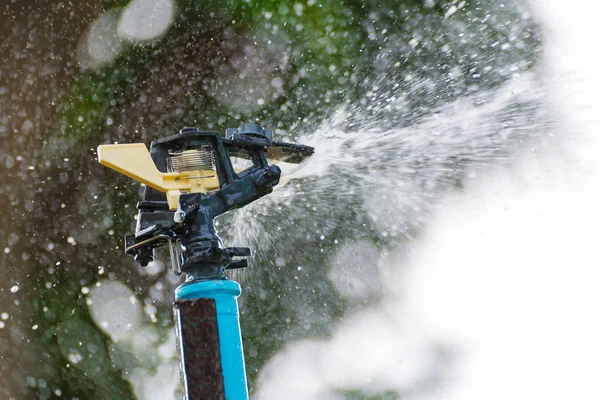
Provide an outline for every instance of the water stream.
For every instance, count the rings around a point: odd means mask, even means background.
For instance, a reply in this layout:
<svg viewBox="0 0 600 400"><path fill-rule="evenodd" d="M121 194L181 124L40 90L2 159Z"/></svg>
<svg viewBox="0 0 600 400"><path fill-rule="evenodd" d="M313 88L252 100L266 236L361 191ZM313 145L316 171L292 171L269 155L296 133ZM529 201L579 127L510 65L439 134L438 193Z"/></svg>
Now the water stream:
<svg viewBox="0 0 600 400"><path fill-rule="evenodd" d="M350 206L370 223L357 227L355 237L396 237L379 246L368 240L348 240L330 259L330 279L337 290L354 304L338 322L327 340L299 340L286 345L262 370L257 398L263 400L278 399L283 391L288 399L343 399L352 392L404 399L596 398L599 392L594 382L595 361L600 354L595 306L600 299L595 245L599 195L597 151L598 105L598 52L588 45L594 36L593 19L580 15L591 3L568 4L538 0L528 4L543 34L542 59L532 70L491 89L461 97L397 127L390 122L406 105L390 91L380 97L387 99L372 112L341 110L305 140L318 149L314 159L291 173L290 177L310 177L310 188L290 184L266 202L256 206L255 213L283 202L307 201L330 209L332 214L345 212ZM411 83L396 81L400 85L411 87ZM376 301L357 302L375 296Z"/></svg>

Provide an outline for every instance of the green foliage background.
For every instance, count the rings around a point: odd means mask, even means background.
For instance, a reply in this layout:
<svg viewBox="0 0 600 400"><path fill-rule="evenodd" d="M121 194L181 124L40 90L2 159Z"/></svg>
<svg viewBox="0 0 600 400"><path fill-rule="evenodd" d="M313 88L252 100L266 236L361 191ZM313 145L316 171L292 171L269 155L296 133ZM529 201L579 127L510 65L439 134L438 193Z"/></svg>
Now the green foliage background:
<svg viewBox="0 0 600 400"><path fill-rule="evenodd" d="M178 0L175 21L163 37L146 43L128 43L116 59L96 69L82 69L78 62L78 44L90 24L107 10L127 6L127 1L81 1L73 2L21 1L2 7L0 82L0 196L3 205L0 215L0 269L0 311L10 315L0 333L0 398L133 399L133 389L111 355L112 343L91 318L82 289L106 278L124 281L140 299L147 299L157 306L157 324L165 335L172 329L170 291L160 300L150 297L150 289L160 281L169 282L168 272L155 279L123 255L122 237L133 230L134 206L141 192L138 184L96 164L94 150L99 143L146 141L172 134L185 125L222 131L251 120L275 128L277 133L291 140L312 131L339 106L368 109L367 91L386 77L400 78L408 72L427 70L436 84L445 86L436 97L416 90L407 99L413 116L463 94L495 86L507 79L501 68L491 68L480 82L446 82L442 77L455 67L469 70L490 53L477 53L472 43L460 42L460 25L481 24L494 2L468 1L457 16L456 35L439 27L453 1L382 0L310 1ZM317 240L321 234L342 240L356 234L352 227L370 223L347 203L347 212L334 214L309 198L299 207L305 214L269 253L259 255L244 282L242 322L251 388L263 364L289 340L305 337L325 337L350 304L335 292L327 277L327 260L338 242ZM271 90L259 107L254 95L235 90L235 69L225 69L250 46L256 51L283 81L279 90ZM523 45L488 60L488 64L527 59L538 38L530 31L520 32ZM95 342L76 369L60 348L78 347L77 342ZM506 38L507 32L493 24L478 34L481 48ZM349 400L400 398L393 392L371 397L353 390L343 393ZM312 322L308 325L298 307L313 309ZM374 234L367 238L383 248L389 240ZM414 32L427 33L416 45L409 45ZM274 264L276 254L285 258L285 268ZM259 91L251 81L240 86ZM404 124L408 121L390 120L387 124ZM76 238L77 246L69 244L68 237ZM304 266L303 274L297 273L296 266ZM454 51L441 51L446 44ZM325 227L315 222L329 220ZM335 192L327 200L335 202Z"/></svg>

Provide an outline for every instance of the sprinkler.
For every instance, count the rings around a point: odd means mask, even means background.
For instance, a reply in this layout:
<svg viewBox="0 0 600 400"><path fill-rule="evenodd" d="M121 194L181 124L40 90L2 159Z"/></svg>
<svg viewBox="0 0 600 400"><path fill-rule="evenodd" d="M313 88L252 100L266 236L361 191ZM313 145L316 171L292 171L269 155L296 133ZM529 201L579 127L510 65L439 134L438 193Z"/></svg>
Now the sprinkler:
<svg viewBox="0 0 600 400"><path fill-rule="evenodd" d="M185 282L176 289L175 318L183 383L186 399L201 399L246 400L248 396L237 301L241 291L238 283L227 279L226 270L246 268L250 249L241 247L224 247L214 225L214 218L232 209L242 207L270 193L279 182L281 171L277 165L269 165L268 159L298 164L314 153L313 147L273 141L272 131L255 124L243 124L239 128L227 129L225 139L217 132L204 132L194 128L183 128L179 134L151 142L150 152L144 143L104 145L98 147L99 162L146 185L143 198L137 205L138 213L135 234L125 237L125 251L144 267L154 259L154 249L165 245L169 249L172 267L177 275L185 273ZM247 167L238 169L231 159L242 161Z"/></svg>

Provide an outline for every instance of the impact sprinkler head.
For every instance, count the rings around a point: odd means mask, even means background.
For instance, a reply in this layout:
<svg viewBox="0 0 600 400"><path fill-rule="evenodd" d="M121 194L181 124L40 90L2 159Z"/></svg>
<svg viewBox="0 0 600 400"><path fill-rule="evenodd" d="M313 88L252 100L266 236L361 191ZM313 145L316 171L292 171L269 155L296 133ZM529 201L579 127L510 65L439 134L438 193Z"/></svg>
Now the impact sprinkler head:
<svg viewBox="0 0 600 400"><path fill-rule="evenodd" d="M186 272L187 281L214 279L225 279L225 270L247 267L247 259L234 261L233 257L246 257L250 255L250 248L224 248L214 226L214 218L233 208L240 208L271 192L279 182L281 171L277 165L268 165L268 159L298 164L314 153L313 147L272 141L272 131L255 124L244 124L236 129L227 129L225 139L217 132L204 132L194 128L183 128L179 134L151 142L150 152L143 143L104 145L98 147L99 162L145 184L144 196L137 206L139 211L135 233L125 238L126 253L132 255L143 267L153 260L153 249L168 244L175 273ZM250 166L240 170L234 169L231 157L244 159Z"/></svg>

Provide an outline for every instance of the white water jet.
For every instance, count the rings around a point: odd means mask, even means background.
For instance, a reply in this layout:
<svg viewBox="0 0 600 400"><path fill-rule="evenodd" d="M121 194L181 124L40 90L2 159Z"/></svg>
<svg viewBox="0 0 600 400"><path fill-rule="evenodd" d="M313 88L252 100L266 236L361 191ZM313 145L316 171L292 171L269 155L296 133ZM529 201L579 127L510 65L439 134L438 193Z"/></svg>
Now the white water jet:
<svg viewBox="0 0 600 400"><path fill-rule="evenodd" d="M329 194L338 196L354 184L350 194L361 198L364 209L383 236L409 236L412 228L435 226L428 215L430 209L445 209L438 199L464 171L452 166L453 161L463 156L468 160L473 171L489 162L502 163L505 155L491 144L507 147L533 136L530 130L545 124L543 120L514 120L511 125L501 124L513 113L511 105L541 100L544 91L537 86L532 76L526 75L493 91L462 99L433 111L432 115L420 119L413 125L385 131L375 125L353 132L343 132L335 118L318 131L328 133L304 139L318 150L315 159L291 173L290 177L320 176L321 180L311 187L311 195L323 199ZM350 242L341 245L341 249L332 259L329 277L340 294L351 300L374 295L373 288L382 298L376 305L350 313L336 327L330 341L304 341L288 344L263 370L257 396L260 400L277 399L284 392L287 399L344 399L343 389L359 389L372 394L388 390L421 395L425 387L451 373L443 337L429 331L426 324L405 298L408 285L405 260L414 261L402 249L378 256L377 249ZM295 195L295 186L283 187L282 195L276 194L270 198L276 203ZM380 163L377 171L361 170L355 166ZM353 248L363 253L352 261L346 256ZM330 203L333 208L349 207L345 201ZM361 271L360 265L370 262L368 271ZM337 172L331 183L331 167ZM430 248L423 251L430 255Z"/></svg>
<svg viewBox="0 0 600 400"><path fill-rule="evenodd" d="M535 123L528 128L561 137L553 146L542 144L510 166L499 166L468 181L464 193L437 201L432 195L440 192L403 187L401 181L384 188L395 195L378 203L380 214L372 217L376 223L386 217L379 229L387 229L399 213L398 222L417 217L424 227L418 240L380 263L383 278L382 300L376 305L348 315L336 327L331 340L307 340L289 344L263 369L256 397L261 400L286 399L344 399L343 389L360 389L369 394L390 390L412 399L599 398L600 390L595 383L595 364L600 355L600 324L596 320L596 305L600 300L594 232L600 218L600 164L596 161L599 148L596 130L600 127L598 51L594 51L595 28L589 12L590 2L562 3L538 0L531 3L544 34L544 58L536 73L543 77L544 107L553 118L551 124ZM483 118L486 108L456 106L457 113L435 113L437 120L425 120L407 128L408 154L424 155L423 146L409 146L427 137L422 132L451 132L452 121L458 122L456 136L441 134L439 149L432 145L433 159L459 154L472 141L473 134L460 143L460 132L481 132L482 143L492 118ZM317 138L312 144L329 155L296 174L325 176L330 165L350 166L374 153L359 148L342 134L337 141ZM395 146L387 137L382 136L371 146ZM368 179L363 176L359 186L367 185L365 192L373 194ZM352 145L339 152L334 147L346 140ZM430 217L421 207L438 204ZM528 80L512 83L530 96L532 91L519 85ZM488 115L497 115L504 107L491 108ZM501 99L503 88L489 96ZM484 161L486 147L482 145L480 155ZM442 178L452 175L438 170Z"/></svg>
<svg viewBox="0 0 600 400"><path fill-rule="evenodd" d="M595 375L597 360L600 356L600 324L595 316L600 294L597 289L600 276L595 248L597 226L600 219L600 166L597 156L600 149L597 132L600 127L600 103L597 98L600 81L596 72L600 69L599 54L594 45L595 27L589 12L592 2L571 2L533 1L533 5L545 33L544 65L553 107L558 116L557 133L564 136L563 147L527 158L514 168L494 174L470 189L467 196L453 199L430 225L428 237L418 246L412 266L415 270L408 297L417 314L440 339L458 343L461 348L454 379L438 391L449 400L471 398L501 399L506 398L529 399L598 398L600 394Z"/></svg>

